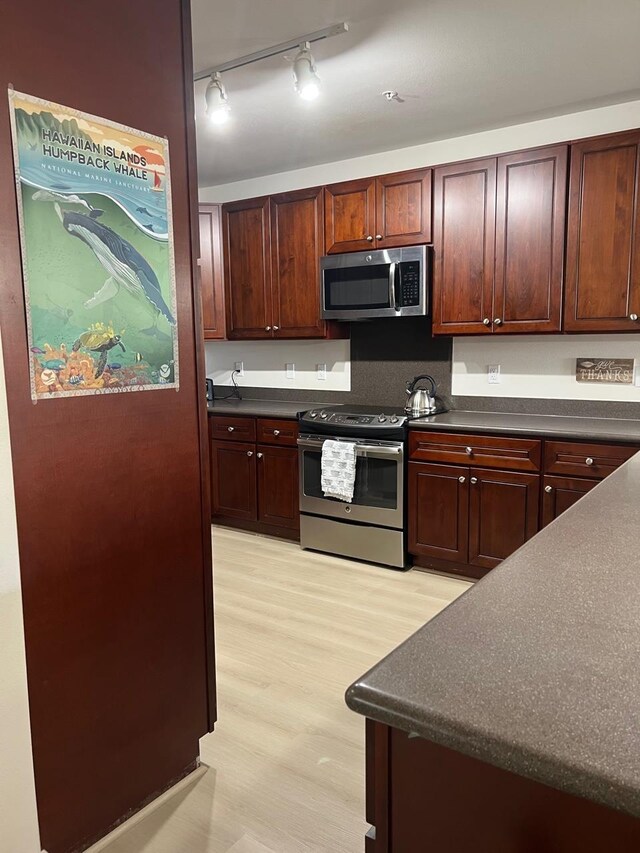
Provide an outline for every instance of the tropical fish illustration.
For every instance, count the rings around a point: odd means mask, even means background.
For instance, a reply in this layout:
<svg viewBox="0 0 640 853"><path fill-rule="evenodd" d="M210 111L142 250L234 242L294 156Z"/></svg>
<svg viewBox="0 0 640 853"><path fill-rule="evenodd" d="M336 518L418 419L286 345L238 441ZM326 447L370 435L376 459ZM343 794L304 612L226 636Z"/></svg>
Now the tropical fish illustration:
<svg viewBox="0 0 640 853"><path fill-rule="evenodd" d="M65 361L62 359L48 359L41 362L43 368L47 370L58 372L63 369L65 365Z"/></svg>
<svg viewBox="0 0 640 853"><path fill-rule="evenodd" d="M138 363L143 361L143 356L141 353L137 352L135 352L134 355L135 362Z"/></svg>
<svg viewBox="0 0 640 853"><path fill-rule="evenodd" d="M107 362L108 357L107 353L116 346L120 346L123 352L127 351L121 340L121 335L117 335L112 326L107 326L102 323L95 323L75 341L72 348L75 353L82 347L92 352L100 353L100 357L95 372L95 379L99 378L104 372Z"/></svg>
<svg viewBox="0 0 640 853"><path fill-rule="evenodd" d="M108 365L108 369L113 370L119 370L122 368L122 364L117 362L113 362Z"/></svg>
<svg viewBox="0 0 640 853"><path fill-rule="evenodd" d="M93 252L96 258L108 273L108 277L102 287L89 299L84 303L86 308L92 308L114 297L122 286L136 298L145 302L153 312L153 326L148 330L148 334L155 334L160 315L164 316L170 324L175 325L175 320L162 295L158 279L153 269L143 256L127 241L110 228L81 213L63 211L57 203L56 211L66 231L83 241Z"/></svg>
<svg viewBox="0 0 640 853"><path fill-rule="evenodd" d="M50 190L40 189L33 194L32 199L36 201L42 201L55 202L60 201L67 204L75 204L84 207L91 212L92 217L101 215L102 212L90 205L86 200L75 194L65 194Z"/></svg>
<svg viewBox="0 0 640 853"><path fill-rule="evenodd" d="M39 347L35 346L31 348L31 352L35 354L41 355L45 355L45 350Z"/></svg>
<svg viewBox="0 0 640 853"><path fill-rule="evenodd" d="M85 381L83 374L75 374L70 376L68 380L69 384L74 385L80 384Z"/></svg>

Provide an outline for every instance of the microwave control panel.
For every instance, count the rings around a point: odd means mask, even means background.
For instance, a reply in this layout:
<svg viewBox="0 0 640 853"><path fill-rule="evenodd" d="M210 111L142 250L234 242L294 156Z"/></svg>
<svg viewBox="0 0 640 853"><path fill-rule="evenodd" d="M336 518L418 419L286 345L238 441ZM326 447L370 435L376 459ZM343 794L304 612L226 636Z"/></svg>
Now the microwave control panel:
<svg viewBox="0 0 640 853"><path fill-rule="evenodd" d="M417 261L400 262L400 290L398 302L398 307L418 306L421 302L420 293L421 288L420 281L420 263Z"/></svg>

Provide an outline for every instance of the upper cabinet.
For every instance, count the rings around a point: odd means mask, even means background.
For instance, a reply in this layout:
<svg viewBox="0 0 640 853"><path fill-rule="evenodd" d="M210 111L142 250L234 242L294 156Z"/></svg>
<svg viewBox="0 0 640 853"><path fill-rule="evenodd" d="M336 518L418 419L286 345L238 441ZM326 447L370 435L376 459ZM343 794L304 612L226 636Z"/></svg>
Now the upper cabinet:
<svg viewBox="0 0 640 853"><path fill-rule="evenodd" d="M227 333L228 339L323 338L348 333L348 327L325 323L320 317L319 260L323 252L323 188L304 190L223 205L223 232L224 236Z"/></svg>
<svg viewBox="0 0 640 853"><path fill-rule="evenodd" d="M223 223L227 328L228 339L246 339L271 337L272 315L271 289L270 208L269 197L224 204L223 209Z"/></svg>
<svg viewBox="0 0 640 853"><path fill-rule="evenodd" d="M640 216L638 212L640 132L634 131L581 141L572 145L567 250L567 275L564 325L565 331L636 331L640 329Z"/></svg>
<svg viewBox="0 0 640 853"><path fill-rule="evenodd" d="M201 204L199 211L200 256L199 263L204 333L205 340L225 339L225 331L223 264L221 225L221 207L216 204Z"/></svg>
<svg viewBox="0 0 640 853"><path fill-rule="evenodd" d="M325 248L327 254L355 251L363 251L373 247L378 249L398 247L431 242L431 183L432 173L430 169L423 169L325 186Z"/></svg>
<svg viewBox="0 0 640 853"><path fill-rule="evenodd" d="M563 277L567 160L568 146L557 146L443 167L434 171L434 240L433 329L436 334L492 334L560 331Z"/></svg>

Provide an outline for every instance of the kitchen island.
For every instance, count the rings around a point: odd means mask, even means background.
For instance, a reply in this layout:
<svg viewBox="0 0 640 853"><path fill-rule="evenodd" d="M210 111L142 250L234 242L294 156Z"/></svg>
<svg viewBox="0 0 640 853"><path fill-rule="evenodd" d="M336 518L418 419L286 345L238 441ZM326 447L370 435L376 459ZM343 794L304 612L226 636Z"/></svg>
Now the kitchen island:
<svg viewBox="0 0 640 853"><path fill-rule="evenodd" d="M609 850L623 853L640 848L640 553L635 544L640 504L640 457L638 453L350 687L346 696L349 707L367 718L368 768L367 820L374 825L367 842L367 851L405 853L421 850L485 853L580 853Z"/></svg>

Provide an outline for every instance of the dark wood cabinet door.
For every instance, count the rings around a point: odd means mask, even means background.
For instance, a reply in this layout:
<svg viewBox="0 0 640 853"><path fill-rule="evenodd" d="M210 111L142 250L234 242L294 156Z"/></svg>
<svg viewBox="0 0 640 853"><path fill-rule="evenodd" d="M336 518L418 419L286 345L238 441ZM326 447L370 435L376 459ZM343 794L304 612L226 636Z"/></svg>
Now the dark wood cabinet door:
<svg viewBox="0 0 640 853"><path fill-rule="evenodd" d="M221 206L216 204L201 204L199 210L199 222L200 256L199 263L204 333L205 340L224 339L226 335L225 326L224 297L223 268Z"/></svg>
<svg viewBox="0 0 640 853"><path fill-rule="evenodd" d="M598 484L598 480L584 480L572 478L544 476L543 484L541 527L544 527L560 515L567 509L578 501L581 497L592 489Z"/></svg>
<svg viewBox="0 0 640 853"><path fill-rule="evenodd" d="M294 529L299 528L298 463L298 450L294 448L258 445L257 461L259 521L275 526Z"/></svg>
<svg viewBox="0 0 640 853"><path fill-rule="evenodd" d="M325 207L325 253L335 253L366 250L371 247L375 241L375 178L367 178L327 186L324 191Z"/></svg>
<svg viewBox="0 0 640 853"><path fill-rule="evenodd" d="M437 464L410 462L408 466L408 523L409 551L413 554L461 563L467 563L468 546L469 469L465 467L436 465Z"/></svg>
<svg viewBox="0 0 640 853"><path fill-rule="evenodd" d="M431 169L423 169L386 175L376 178L376 231L373 238L377 248L399 247L431 242L432 174Z"/></svg>
<svg viewBox="0 0 640 853"><path fill-rule="evenodd" d="M564 325L565 331L640 331L640 321L631 319L640 313L640 218L638 212L638 202L640 158L640 130L577 142L571 146L571 156Z"/></svg>
<svg viewBox="0 0 640 853"><path fill-rule="evenodd" d="M273 325L274 337L298 338L323 337L326 324L320 319L320 299L319 260L323 253L324 200L322 187L279 195L271 197L271 241L272 263Z"/></svg>
<svg viewBox="0 0 640 853"><path fill-rule="evenodd" d="M540 475L470 468L469 493L469 563L479 567L490 569L514 552L538 531L538 516Z"/></svg>
<svg viewBox="0 0 640 853"><path fill-rule="evenodd" d="M434 206L433 227L434 249L433 312L433 334L490 334L492 330L493 308L495 214L496 188L496 158L444 166L434 170Z"/></svg>
<svg viewBox="0 0 640 853"><path fill-rule="evenodd" d="M256 461L256 446L251 444L211 441L211 467L212 513L213 517L225 517L253 521L257 520Z"/></svg>
<svg viewBox="0 0 640 853"><path fill-rule="evenodd" d="M227 318L227 335L229 339L272 338L271 266L269 198L258 198L223 205L223 220L226 312Z"/></svg>
<svg viewBox="0 0 640 853"><path fill-rule="evenodd" d="M493 330L497 333L559 332L561 328L561 312L563 277L568 145L562 145L499 157L497 164L496 238Z"/></svg>

